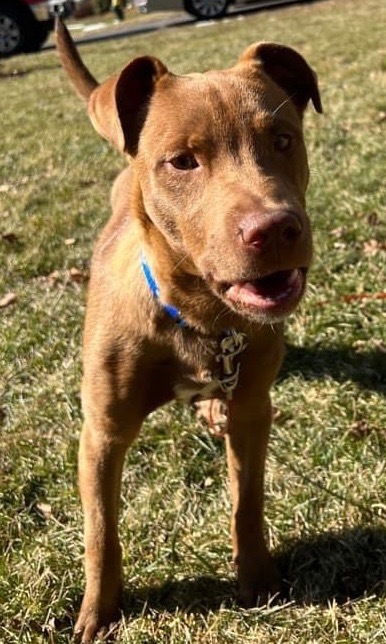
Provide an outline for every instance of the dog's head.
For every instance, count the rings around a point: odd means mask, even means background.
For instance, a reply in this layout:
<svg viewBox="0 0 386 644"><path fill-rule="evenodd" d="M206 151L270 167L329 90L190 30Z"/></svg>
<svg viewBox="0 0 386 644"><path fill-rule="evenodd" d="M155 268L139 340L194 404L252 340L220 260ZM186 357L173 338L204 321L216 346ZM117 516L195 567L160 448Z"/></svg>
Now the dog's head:
<svg viewBox="0 0 386 644"><path fill-rule="evenodd" d="M303 293L312 253L310 226L305 209L305 196L309 172L302 130L303 113L310 99L319 113L322 109L315 75L305 60L293 49L272 43L259 43L247 48L234 68L184 76L172 75L159 60L149 57L136 58L117 76L110 78L92 93L89 103L89 114L97 131L132 158L141 196L142 222L146 237L156 236L164 250L170 249L180 262L180 270L203 279L208 287L233 310L256 321L275 322L293 310Z"/></svg>

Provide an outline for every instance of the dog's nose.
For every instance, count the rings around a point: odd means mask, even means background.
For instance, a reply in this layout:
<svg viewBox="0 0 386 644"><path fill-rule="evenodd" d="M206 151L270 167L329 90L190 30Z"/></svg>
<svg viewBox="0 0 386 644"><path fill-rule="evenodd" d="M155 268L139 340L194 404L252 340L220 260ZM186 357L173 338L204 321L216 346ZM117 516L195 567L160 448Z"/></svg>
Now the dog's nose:
<svg viewBox="0 0 386 644"><path fill-rule="evenodd" d="M279 211L247 215L239 224L238 233L243 244L252 248L258 251L262 250L267 246L273 243L288 247L294 245L302 235L303 227L301 219L294 211Z"/></svg>

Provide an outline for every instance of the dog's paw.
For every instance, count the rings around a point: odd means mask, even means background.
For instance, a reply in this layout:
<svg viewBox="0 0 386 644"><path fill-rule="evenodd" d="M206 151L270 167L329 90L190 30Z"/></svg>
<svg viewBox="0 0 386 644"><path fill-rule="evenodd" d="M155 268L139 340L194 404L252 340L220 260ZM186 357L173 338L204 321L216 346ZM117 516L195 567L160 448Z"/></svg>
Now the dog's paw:
<svg viewBox="0 0 386 644"><path fill-rule="evenodd" d="M114 608L107 610L96 610L93 606L82 605L82 607L74 629L74 640L75 644L91 644L97 639L100 641L109 642L114 641L114 635L118 627L117 622L119 618L119 612L118 608Z"/></svg>
<svg viewBox="0 0 386 644"><path fill-rule="evenodd" d="M278 599L281 593L282 585L281 575L269 555L264 561L260 561L258 565L252 565L248 568L238 569L238 581L239 587L237 599L239 604L245 608L252 608L258 606L264 606Z"/></svg>

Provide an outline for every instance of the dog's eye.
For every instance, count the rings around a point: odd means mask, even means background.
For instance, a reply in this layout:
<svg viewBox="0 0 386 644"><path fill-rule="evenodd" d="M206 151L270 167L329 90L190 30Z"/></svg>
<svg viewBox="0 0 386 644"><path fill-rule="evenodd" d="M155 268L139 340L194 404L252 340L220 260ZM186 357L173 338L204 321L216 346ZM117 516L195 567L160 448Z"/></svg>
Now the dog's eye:
<svg viewBox="0 0 386 644"><path fill-rule="evenodd" d="M279 151L281 152L286 151L290 148L292 143L292 139L291 135L287 134L277 134L276 136L275 134L274 144L275 150Z"/></svg>
<svg viewBox="0 0 386 644"><path fill-rule="evenodd" d="M184 171L196 169L200 165L193 154L187 154L181 154L169 160L169 162L175 169Z"/></svg>

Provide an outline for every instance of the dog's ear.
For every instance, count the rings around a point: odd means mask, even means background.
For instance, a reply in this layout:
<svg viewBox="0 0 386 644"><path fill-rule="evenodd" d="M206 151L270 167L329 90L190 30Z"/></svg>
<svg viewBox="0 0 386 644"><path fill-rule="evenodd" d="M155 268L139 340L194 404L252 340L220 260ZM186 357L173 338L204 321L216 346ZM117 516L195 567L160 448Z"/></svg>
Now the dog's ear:
<svg viewBox="0 0 386 644"><path fill-rule="evenodd" d="M157 81L169 71L158 59L146 56L135 59L125 67L120 74L110 77L93 91L89 99L88 108L90 118L93 125L99 134L111 142L120 152L127 152L134 156L137 152L138 143L141 130L145 121L150 101L153 94Z"/></svg>
<svg viewBox="0 0 386 644"><path fill-rule="evenodd" d="M260 64L266 74L280 86L288 95L302 114L311 98L315 111L322 113L322 106L318 86L316 74L301 55L293 49L289 47L274 43L264 42L249 46L243 53L239 62L244 62L255 61Z"/></svg>

